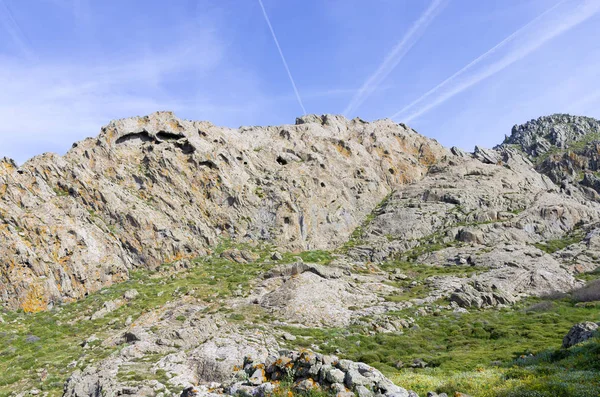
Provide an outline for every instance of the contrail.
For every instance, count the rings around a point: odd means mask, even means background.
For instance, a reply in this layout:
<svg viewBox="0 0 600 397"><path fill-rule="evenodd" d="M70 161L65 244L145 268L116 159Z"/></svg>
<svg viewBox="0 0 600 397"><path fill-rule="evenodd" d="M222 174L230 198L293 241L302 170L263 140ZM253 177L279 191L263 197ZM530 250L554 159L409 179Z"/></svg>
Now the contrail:
<svg viewBox="0 0 600 397"><path fill-rule="evenodd" d="M408 122L423 114L477 83L503 70L515 62L525 57L550 40L588 19L600 10L600 1L590 0L585 2L569 14L561 14L559 20L554 23L546 23L527 41L520 43L503 57L472 76L443 94L402 120ZM555 5L541 14L461 69L450 77L390 117L396 118L452 82L461 75L508 43L513 41L531 26L562 4L568 0L562 0Z"/></svg>
<svg viewBox="0 0 600 397"><path fill-rule="evenodd" d="M375 72L371 75L354 96L343 112L347 116L358 108L375 90L384 79L395 69L402 59L422 35L428 26L442 9L447 0L433 0L430 5L416 22L411 27L404 36L392 49L388 54Z"/></svg>
<svg viewBox="0 0 600 397"><path fill-rule="evenodd" d="M4 22L4 25L9 34L12 38L14 42L18 45L20 50L30 59L34 59L35 57L33 53L27 44L23 34L9 7L5 4L4 0L0 0L0 7L4 12L6 18Z"/></svg>
<svg viewBox="0 0 600 397"><path fill-rule="evenodd" d="M472 61L467 65L442 82L402 109L390 117L394 118L398 116L422 101L426 98L452 81L457 77L484 59L489 55L495 52L499 48L513 39L517 36L524 30L536 22L544 16L566 1L567 0L561 0L552 7L542 13L522 27L517 30L493 47Z"/></svg>
<svg viewBox="0 0 600 397"><path fill-rule="evenodd" d="M306 111L294 80L283 53L275 33L265 9L264 4L263 6L262 0L258 0L259 3L266 22L269 28L285 68L288 75L297 99L299 104L303 112L306 116Z"/></svg>

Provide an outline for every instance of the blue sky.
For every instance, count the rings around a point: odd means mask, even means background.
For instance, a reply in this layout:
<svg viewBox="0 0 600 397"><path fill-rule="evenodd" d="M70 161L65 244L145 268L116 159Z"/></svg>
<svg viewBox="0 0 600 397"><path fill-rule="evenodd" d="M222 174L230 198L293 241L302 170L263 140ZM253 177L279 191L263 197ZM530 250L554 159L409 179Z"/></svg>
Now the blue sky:
<svg viewBox="0 0 600 397"><path fill-rule="evenodd" d="M76 141L95 134L111 119L146 114L158 110L173 110L182 118L205 120L230 127L292 123L301 113L333 113L370 120L391 117L442 143L471 150L475 144L490 147L502 141L513 125L542 115L561 112L600 117L600 0L263 0L264 12L259 0L175 0L170 2L147 0L0 0L0 156L8 156L21 163L33 155L48 151L63 153ZM288 66L287 71L268 24L266 14Z"/></svg>

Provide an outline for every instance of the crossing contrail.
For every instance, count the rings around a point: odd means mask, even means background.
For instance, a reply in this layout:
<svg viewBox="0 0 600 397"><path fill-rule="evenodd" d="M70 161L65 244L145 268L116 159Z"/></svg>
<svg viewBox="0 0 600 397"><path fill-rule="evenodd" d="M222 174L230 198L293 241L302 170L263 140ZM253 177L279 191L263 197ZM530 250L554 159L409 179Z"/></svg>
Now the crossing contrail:
<svg viewBox="0 0 600 397"><path fill-rule="evenodd" d="M437 97L402 120L408 122L423 114L446 101L477 83L503 70L515 62L525 57L550 40L588 19L600 10L600 3L596 0L588 0L583 2L577 7L571 7L566 13L561 13L560 18L556 23L545 23L533 32L527 32L530 27L568 0L562 0L523 26L448 78L390 117L395 119L453 82L467 71L509 43L527 34L531 37L526 37L519 42L499 60L487 66L483 70L473 74L445 92L440 93Z"/></svg>
<svg viewBox="0 0 600 397"><path fill-rule="evenodd" d="M411 27L400 41L392 48L378 68L366 81L359 90L353 97L343 112L346 116L350 116L350 113L354 111L374 92L381 83L397 66L406 54L418 40L422 35L428 26L438 14L446 3L446 0L433 0L429 6L417 21Z"/></svg>
<svg viewBox="0 0 600 397"><path fill-rule="evenodd" d="M279 43L264 6L262 0L258 0L259 3L266 22L269 28L272 35L274 41L278 50L286 71L288 75L294 91L299 104L303 112L306 116L306 110L304 106L298 90L282 50Z"/></svg>

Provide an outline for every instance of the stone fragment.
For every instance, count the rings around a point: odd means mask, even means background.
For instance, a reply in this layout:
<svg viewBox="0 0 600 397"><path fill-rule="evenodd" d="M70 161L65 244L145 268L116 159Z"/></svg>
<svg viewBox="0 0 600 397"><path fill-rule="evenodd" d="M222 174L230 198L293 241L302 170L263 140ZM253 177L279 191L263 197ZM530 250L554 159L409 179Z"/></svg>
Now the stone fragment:
<svg viewBox="0 0 600 397"><path fill-rule="evenodd" d="M139 294L139 292L138 291L134 289L130 289L125 292L123 296L126 300L132 300L136 298Z"/></svg>

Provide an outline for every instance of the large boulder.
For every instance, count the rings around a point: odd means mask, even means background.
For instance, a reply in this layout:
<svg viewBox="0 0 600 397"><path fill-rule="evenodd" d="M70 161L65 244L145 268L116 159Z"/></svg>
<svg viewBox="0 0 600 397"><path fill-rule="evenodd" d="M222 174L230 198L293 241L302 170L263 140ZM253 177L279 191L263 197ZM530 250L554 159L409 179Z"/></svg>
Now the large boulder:
<svg viewBox="0 0 600 397"><path fill-rule="evenodd" d="M576 324L572 327L564 338L562 345L564 348L568 348L578 344L587 340L593 337L596 333L599 327L599 324L592 322L584 322Z"/></svg>

